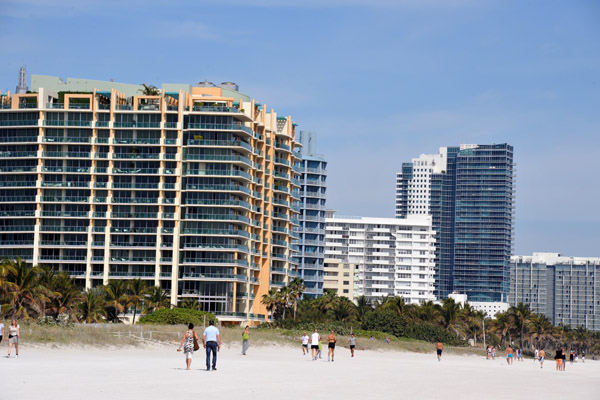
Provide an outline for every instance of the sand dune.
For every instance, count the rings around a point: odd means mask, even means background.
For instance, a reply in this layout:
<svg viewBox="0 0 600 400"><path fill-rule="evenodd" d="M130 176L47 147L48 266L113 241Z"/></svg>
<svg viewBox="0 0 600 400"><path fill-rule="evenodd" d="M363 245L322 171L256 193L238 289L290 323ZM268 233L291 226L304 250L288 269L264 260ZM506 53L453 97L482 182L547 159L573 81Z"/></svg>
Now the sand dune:
<svg viewBox="0 0 600 400"><path fill-rule="evenodd" d="M23 346L20 358L0 358L0 373L4 384L0 399L59 399L63 400L126 399L172 399L190 396L194 398L231 399L244 396L249 399L467 399L564 399L569 398L600 399L600 362L589 361L567 366L566 372L555 372L553 359L547 362L544 369L530 360L508 367L503 359L487 360L483 357L445 355L439 364L434 355L396 352L357 351L356 358L351 358L347 349L339 348L335 363L325 360L311 361L310 356L303 356L300 348L275 346L269 347L251 347L247 356L241 356L238 347L223 348L219 354L218 371L205 372L204 352L195 353L191 371L185 371L183 354L175 352L175 345L142 348L111 349L63 347L59 348Z"/></svg>

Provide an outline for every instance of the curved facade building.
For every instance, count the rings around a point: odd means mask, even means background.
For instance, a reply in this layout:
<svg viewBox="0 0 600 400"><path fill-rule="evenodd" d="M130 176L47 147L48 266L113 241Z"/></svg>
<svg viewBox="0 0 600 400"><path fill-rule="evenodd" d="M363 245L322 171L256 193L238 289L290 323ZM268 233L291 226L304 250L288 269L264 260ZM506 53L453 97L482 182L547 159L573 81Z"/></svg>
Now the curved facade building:
<svg viewBox="0 0 600 400"><path fill-rule="evenodd" d="M298 274L298 265L293 255L292 230L298 226L299 176L293 168L300 158L294 151L295 126L290 117L283 117L228 85L165 85L159 95L143 95L131 85L120 84L129 94L115 89L112 82L93 81L95 88L90 90L82 84L57 83L36 77L51 87L34 87L32 94L0 95L0 258L20 257L34 264L44 264L73 275L82 286L91 287L107 283L109 279L143 279L168 291L174 305L186 298L196 298L204 310L217 314L222 322L263 321L267 313L259 298L272 287L281 287Z"/></svg>

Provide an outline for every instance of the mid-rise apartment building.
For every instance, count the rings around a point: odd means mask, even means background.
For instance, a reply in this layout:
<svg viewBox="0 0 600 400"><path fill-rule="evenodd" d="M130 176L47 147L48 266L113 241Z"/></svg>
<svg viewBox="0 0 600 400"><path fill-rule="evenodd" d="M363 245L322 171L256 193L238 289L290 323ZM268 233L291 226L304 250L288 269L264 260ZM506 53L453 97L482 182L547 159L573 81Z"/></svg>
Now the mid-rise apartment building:
<svg viewBox="0 0 600 400"><path fill-rule="evenodd" d="M462 145L458 147L442 147L439 154L421 156L403 164L401 172L397 172L396 187L396 218L404 218L415 215L430 215L436 235L436 296L442 300L454 291L465 294L474 301L493 302L505 302L509 289L509 264L513 246L514 206L514 167L512 146L506 144L490 145Z"/></svg>
<svg viewBox="0 0 600 400"><path fill-rule="evenodd" d="M600 258L569 257L563 256L558 253L533 253L533 256L515 256L511 258L510 271L510 304L515 305L521 302L528 304L535 313L546 315L555 325L562 324L569 325L573 327L582 326L588 329L600 331Z"/></svg>
<svg viewBox="0 0 600 400"><path fill-rule="evenodd" d="M300 131L296 139L302 146L299 152L301 156L299 166L301 190L300 213L299 217L300 226L296 228L299 240L293 243L298 246L298 254L299 270L306 288L304 294L307 298L323 295L323 279L325 236L326 183L327 171L327 163L323 155L316 153L316 135L312 132Z"/></svg>
<svg viewBox="0 0 600 400"><path fill-rule="evenodd" d="M353 267L354 285L354 298L365 295L371 302L387 296L400 296L405 298L407 302L416 304L435 299L434 290L435 231L431 228L431 216L416 216L404 219L336 216L334 212L328 212L326 223L326 243L325 256L327 260L336 260L342 264L342 272L345 266Z"/></svg>
<svg viewBox="0 0 600 400"><path fill-rule="evenodd" d="M325 259L324 266L323 288L324 292L330 290L339 296L354 300L354 270L358 271L358 265L345 263L338 259Z"/></svg>
<svg viewBox="0 0 600 400"><path fill-rule="evenodd" d="M164 84L160 93L144 94L141 86L98 81L76 80L63 81L57 78L33 75L31 94L0 93L0 258L20 257L34 264L45 264L74 276L78 283L88 288L107 283L111 279L143 279L168 291L173 305L186 298L197 298L203 309L217 314L221 320L235 322L265 320L266 311L259 298L271 288L280 288L299 273L292 241L296 237L292 230L299 225L299 154L295 152L295 124L289 116L283 116L239 91L236 84L213 85L207 82L196 85Z"/></svg>

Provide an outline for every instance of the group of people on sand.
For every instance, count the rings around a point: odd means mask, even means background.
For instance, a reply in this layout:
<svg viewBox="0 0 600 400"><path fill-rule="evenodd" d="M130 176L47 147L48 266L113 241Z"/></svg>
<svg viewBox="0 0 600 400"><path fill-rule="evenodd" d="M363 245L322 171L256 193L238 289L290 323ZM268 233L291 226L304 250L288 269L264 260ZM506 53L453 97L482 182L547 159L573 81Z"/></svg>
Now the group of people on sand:
<svg viewBox="0 0 600 400"><path fill-rule="evenodd" d="M16 354L15 357L18 358L19 356L19 345L20 331L20 327L16 320L12 318L10 325L6 329L4 323L0 322L0 344L4 340L5 334L5 330L8 331L8 336L5 341L8 341L8 353L7 358L11 358L11 353L12 347L14 344Z"/></svg>
<svg viewBox="0 0 600 400"><path fill-rule="evenodd" d="M214 321L211 320L208 327L206 327L203 333L202 340L203 346L206 351L206 370L210 371L211 369L216 372L217 354L220 350L222 344L219 330L214 325ZM191 370L191 364L194 351L198 350L199 346L198 342L199 338L197 334L194 330L194 326L191 322L182 339L179 347L177 351L183 351L185 356L187 370ZM211 353L212 355L212 363L211 360Z"/></svg>
<svg viewBox="0 0 600 400"><path fill-rule="evenodd" d="M514 349L509 345L505 350L506 359L508 365L512 365L515 358L518 362L519 361L523 362L523 358L522 349L518 348Z"/></svg>
<svg viewBox="0 0 600 400"><path fill-rule="evenodd" d="M301 338L301 342L303 355L309 354L309 341L312 359L314 361L322 358L322 339L317 328L309 337L305 331ZM337 341L337 337L332 329L326 338L328 345L328 361L333 362L335 355L335 349ZM356 345L356 338L353 332L348 340L351 354L351 357L354 357Z"/></svg>
<svg viewBox="0 0 600 400"><path fill-rule="evenodd" d="M514 349L509 345L505 350L506 360L508 365L512 365L514 360L523 361L523 356L521 348ZM566 352L564 348L560 348L556 350L556 354L554 358L556 362L556 370L561 371L565 371L566 357ZM546 351L542 348L534 350L534 356L533 361L540 361L540 368L542 368L547 357ZM488 346L486 350L486 359L490 359L494 360L496 355L496 348L492 346ZM578 361L579 355L574 351L570 351L569 360L572 363ZM581 361L585 363L585 353L581 353Z"/></svg>

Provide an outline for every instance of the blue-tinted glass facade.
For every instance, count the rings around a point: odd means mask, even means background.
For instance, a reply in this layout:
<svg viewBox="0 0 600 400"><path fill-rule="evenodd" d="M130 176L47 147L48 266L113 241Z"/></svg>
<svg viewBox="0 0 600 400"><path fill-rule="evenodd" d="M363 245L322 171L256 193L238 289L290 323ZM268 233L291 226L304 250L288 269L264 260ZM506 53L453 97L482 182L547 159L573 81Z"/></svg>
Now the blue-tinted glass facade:
<svg viewBox="0 0 600 400"><path fill-rule="evenodd" d="M303 146L300 150L301 159L298 171L301 175L301 191L300 214L299 218L300 224L296 231L299 240L293 244L298 245L298 259L300 275L304 282L306 288L304 293L305 297L315 297L323 294L324 251L325 247L325 221L327 164L323 156L315 153L316 143L316 136L313 132L300 131L299 140Z"/></svg>
<svg viewBox="0 0 600 400"><path fill-rule="evenodd" d="M454 291L467 294L471 301L506 301L509 289L509 266L513 240L514 200L513 147L506 144L493 145L482 145L445 148L446 154L444 167L430 174L428 208L436 235L436 255L435 296L441 300ZM410 204L411 193L421 193L421 185L413 182L412 163L403 164L402 173L398 173L396 185L396 217L404 218L411 213Z"/></svg>

